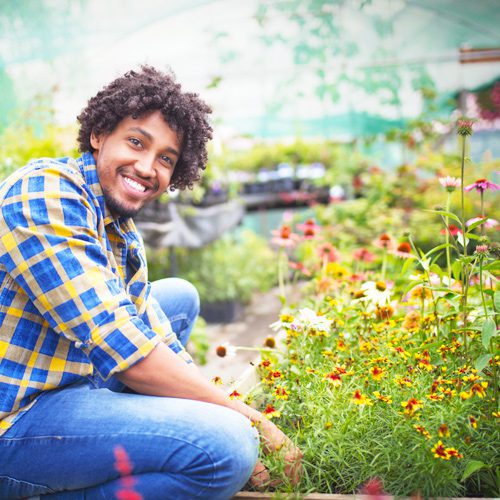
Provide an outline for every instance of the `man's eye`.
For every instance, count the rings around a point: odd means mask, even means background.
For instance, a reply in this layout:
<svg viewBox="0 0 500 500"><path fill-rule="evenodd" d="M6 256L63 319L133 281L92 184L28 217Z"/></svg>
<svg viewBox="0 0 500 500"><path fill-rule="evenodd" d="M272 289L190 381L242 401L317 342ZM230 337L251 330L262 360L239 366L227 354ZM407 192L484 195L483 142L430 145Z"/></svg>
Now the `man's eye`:
<svg viewBox="0 0 500 500"><path fill-rule="evenodd" d="M163 162L167 163L167 165L172 166L173 164L173 160L169 157L165 155L163 155L160 157Z"/></svg>
<svg viewBox="0 0 500 500"><path fill-rule="evenodd" d="M136 146L140 146L142 145L140 141L141 140L139 140L135 138L129 138L129 142L130 142Z"/></svg>

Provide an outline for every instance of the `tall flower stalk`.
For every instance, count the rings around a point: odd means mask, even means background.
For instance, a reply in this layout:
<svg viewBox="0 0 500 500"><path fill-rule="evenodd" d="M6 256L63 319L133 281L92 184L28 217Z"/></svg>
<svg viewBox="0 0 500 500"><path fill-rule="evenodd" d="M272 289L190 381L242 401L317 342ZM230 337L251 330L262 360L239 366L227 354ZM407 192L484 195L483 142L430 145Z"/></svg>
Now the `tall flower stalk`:
<svg viewBox="0 0 500 500"><path fill-rule="evenodd" d="M469 266L467 260L467 245L465 211L465 185L464 187L465 164L466 140L468 136L472 135L472 129L473 121L465 119L460 119L457 123L457 133L462 139L461 172L461 181L460 185L461 189L461 216L462 234L463 254L464 260L462 268L462 298L461 302L464 333L464 344L465 352L467 352L467 302L469 279Z"/></svg>
<svg viewBox="0 0 500 500"><path fill-rule="evenodd" d="M447 176L439 179L440 184L445 188L447 192L446 211L448 213L450 212L451 204L451 195L454 190L460 185L461 181L460 179L453 177ZM450 223L446 222L445 239L446 247L446 251L447 267L448 277L451 283L451 268L450 245L450 231L449 224ZM445 217L448 219L448 216Z"/></svg>

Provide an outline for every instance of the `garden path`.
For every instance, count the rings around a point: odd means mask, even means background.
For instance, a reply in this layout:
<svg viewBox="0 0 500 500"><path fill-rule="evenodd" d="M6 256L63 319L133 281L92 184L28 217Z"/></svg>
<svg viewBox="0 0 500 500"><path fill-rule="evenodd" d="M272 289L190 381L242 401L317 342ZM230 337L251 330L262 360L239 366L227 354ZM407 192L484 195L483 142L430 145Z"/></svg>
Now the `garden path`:
<svg viewBox="0 0 500 500"><path fill-rule="evenodd" d="M208 379L218 376L222 378L224 386L231 387L244 373L250 367L250 363L256 359L259 353L253 350L238 350L234 356L218 357L215 351L217 346L227 342L232 346L261 347L267 336L274 333L268 326L277 320L281 307L281 303L278 296L278 288L265 293L256 294L250 304L246 306L241 318L235 322L227 324L207 324L207 335L210 349L207 355L207 364L199 368Z"/></svg>

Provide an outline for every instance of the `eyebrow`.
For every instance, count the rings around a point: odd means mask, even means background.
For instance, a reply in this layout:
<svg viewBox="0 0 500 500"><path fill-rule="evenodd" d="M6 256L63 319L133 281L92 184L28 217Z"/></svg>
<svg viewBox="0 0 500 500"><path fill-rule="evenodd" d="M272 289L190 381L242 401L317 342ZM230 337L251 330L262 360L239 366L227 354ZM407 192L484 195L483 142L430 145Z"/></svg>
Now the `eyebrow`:
<svg viewBox="0 0 500 500"><path fill-rule="evenodd" d="M138 132L145 136L149 141L153 141L153 136L147 131L140 127L132 127L128 129L130 130L128 131L133 131ZM168 146L165 150L176 156L179 156L179 152L173 148Z"/></svg>

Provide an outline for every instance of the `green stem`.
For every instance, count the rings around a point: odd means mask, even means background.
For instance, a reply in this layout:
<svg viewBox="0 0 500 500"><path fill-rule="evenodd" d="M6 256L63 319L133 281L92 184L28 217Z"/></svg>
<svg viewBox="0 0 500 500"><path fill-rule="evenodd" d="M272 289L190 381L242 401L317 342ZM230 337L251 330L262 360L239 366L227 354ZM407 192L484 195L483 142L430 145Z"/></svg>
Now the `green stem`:
<svg viewBox="0 0 500 500"><path fill-rule="evenodd" d="M487 307L486 304L483 287L483 274L482 270L483 266L483 259L481 256L479 259L479 267L480 287L480 293L483 307L485 316L485 320L488 319Z"/></svg>
<svg viewBox="0 0 500 500"><path fill-rule="evenodd" d="M286 257L283 247L279 249L278 260L278 280L279 284L280 296L282 299L284 304L286 304L286 296L284 278L283 272L284 256Z"/></svg>
<svg viewBox="0 0 500 500"><path fill-rule="evenodd" d="M483 220L485 216L484 211L484 191L482 190L480 190L481 208L481 217ZM485 234L485 223L481 224L481 234L484 238Z"/></svg>
<svg viewBox="0 0 500 500"><path fill-rule="evenodd" d="M462 138L461 173L461 215L463 246L463 250L464 262L462 268L462 277L463 283L462 298L461 302L464 334L464 347L466 355L467 353L467 330L466 332L467 324L467 305L468 283L469 276L468 275L468 266L466 260L467 256L466 227L465 220L464 187L465 158L466 144L466 137L464 134Z"/></svg>
<svg viewBox="0 0 500 500"><path fill-rule="evenodd" d="M467 257L467 247L465 239L466 235L465 217L464 198L464 182L465 160L466 136L462 136L462 147L461 170L461 217L462 225L463 243L463 247L464 257Z"/></svg>
<svg viewBox="0 0 500 500"><path fill-rule="evenodd" d="M384 249L382 266L381 277L381 281L385 281L385 277L387 264L387 249Z"/></svg>
<svg viewBox="0 0 500 500"><path fill-rule="evenodd" d="M449 238L450 236L449 226L447 223L446 226L445 238L446 248L447 268L449 280L449 284L451 284L451 267L450 250L450 246L449 248L450 242ZM451 193L449 192L447 193L446 212L450 213L450 203Z"/></svg>

